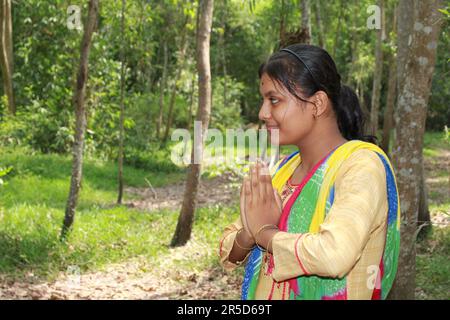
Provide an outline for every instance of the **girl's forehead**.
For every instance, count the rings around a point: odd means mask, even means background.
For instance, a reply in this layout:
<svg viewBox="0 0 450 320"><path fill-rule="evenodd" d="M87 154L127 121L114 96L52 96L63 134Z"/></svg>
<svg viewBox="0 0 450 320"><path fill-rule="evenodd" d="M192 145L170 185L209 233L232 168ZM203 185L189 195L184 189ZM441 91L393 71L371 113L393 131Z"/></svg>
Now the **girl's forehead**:
<svg viewBox="0 0 450 320"><path fill-rule="evenodd" d="M276 81L265 74L264 73L260 80L260 89L262 94L270 92L271 93L277 93L283 95L283 96L287 94L287 92L281 84Z"/></svg>
<svg viewBox="0 0 450 320"><path fill-rule="evenodd" d="M260 82L260 86L261 88L274 89L278 91L275 84L275 81L269 77L265 74L261 77Z"/></svg>

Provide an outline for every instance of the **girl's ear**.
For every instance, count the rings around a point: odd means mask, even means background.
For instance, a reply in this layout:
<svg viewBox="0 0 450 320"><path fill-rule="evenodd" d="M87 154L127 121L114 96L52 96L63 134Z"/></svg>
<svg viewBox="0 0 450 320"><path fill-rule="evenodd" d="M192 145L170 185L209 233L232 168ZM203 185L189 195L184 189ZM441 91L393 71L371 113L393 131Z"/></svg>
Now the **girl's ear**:
<svg viewBox="0 0 450 320"><path fill-rule="evenodd" d="M327 107L328 103L328 96L325 92L320 90L321 91L317 91L314 95L313 101L315 106L315 116L316 118L319 117L326 112Z"/></svg>

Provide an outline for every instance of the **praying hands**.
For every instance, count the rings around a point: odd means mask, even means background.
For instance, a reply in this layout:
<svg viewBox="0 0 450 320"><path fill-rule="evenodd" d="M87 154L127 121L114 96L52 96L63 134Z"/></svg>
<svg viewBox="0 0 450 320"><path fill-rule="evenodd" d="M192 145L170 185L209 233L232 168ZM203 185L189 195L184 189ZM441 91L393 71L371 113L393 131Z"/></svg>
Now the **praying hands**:
<svg viewBox="0 0 450 320"><path fill-rule="evenodd" d="M241 190L240 208L241 214L241 219L248 237L253 239L256 243L261 244L262 235L262 231L271 226L277 226L281 217L282 209L282 202L278 193L272 184L268 166L263 163L258 162L251 166L249 176L244 178Z"/></svg>

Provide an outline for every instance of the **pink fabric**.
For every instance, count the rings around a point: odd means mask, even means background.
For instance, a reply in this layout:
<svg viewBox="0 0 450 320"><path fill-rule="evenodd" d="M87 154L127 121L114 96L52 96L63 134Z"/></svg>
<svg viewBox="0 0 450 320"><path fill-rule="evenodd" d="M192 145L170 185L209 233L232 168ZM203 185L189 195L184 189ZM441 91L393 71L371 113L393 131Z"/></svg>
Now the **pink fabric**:
<svg viewBox="0 0 450 320"><path fill-rule="evenodd" d="M292 207L299 194L300 194L303 188L316 171L325 160L327 158L328 154L318 162L308 173L303 179L301 183L298 185L286 204L286 205L283 209L279 224L278 226L281 231L287 231L287 221Z"/></svg>

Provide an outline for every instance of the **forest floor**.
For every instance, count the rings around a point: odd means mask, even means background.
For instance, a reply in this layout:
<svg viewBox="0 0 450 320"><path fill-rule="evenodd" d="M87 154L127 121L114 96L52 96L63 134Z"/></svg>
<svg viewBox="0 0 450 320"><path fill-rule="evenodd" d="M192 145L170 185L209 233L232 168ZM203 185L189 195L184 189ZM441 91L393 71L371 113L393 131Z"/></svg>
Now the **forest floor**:
<svg viewBox="0 0 450 320"><path fill-rule="evenodd" d="M144 257L138 257L124 262L111 264L104 267L100 271L82 273L77 269L72 268L60 273L56 280L49 282L38 279L31 273L17 279L13 279L0 275L0 299L154 299L237 299L241 280L238 273L225 274L219 266L215 265L201 272L185 271L174 266L172 262L180 256L202 258L197 254L202 250L202 245L190 240L186 246L177 248L170 248L170 255L155 261L150 262ZM184 188L184 182L176 182L169 186L150 188L127 187L125 192L133 196L131 200L126 203L128 207L149 212L162 209L171 210L179 210L183 196ZM198 207L210 206L217 203L228 205L238 202L239 186L236 175L225 174L211 179L202 180L198 192Z"/></svg>
<svg viewBox="0 0 450 320"><path fill-rule="evenodd" d="M32 269L18 276L0 272L0 299L239 299L242 270L237 270L231 273L225 273L217 262L216 248L212 248L225 221L221 223L217 231L209 241L194 236L184 247L170 248L164 243L164 251L150 259L146 254L133 256L83 271L75 265L58 272L56 276L50 279L35 275ZM424 149L426 177L433 230L426 238L418 242L416 298L421 299L449 299L449 280L450 212L450 176L450 148L430 145L429 149ZM125 207L140 213L149 213L164 210L175 211L174 217L177 216L184 190L184 182L175 180L172 184L159 187L127 187L126 192L130 196ZM212 207L218 203L235 209L238 202L240 179L233 175L225 174L215 178L202 180L198 195L198 203L200 207ZM209 260L203 267L183 267L194 261ZM173 233L171 228L167 233Z"/></svg>

